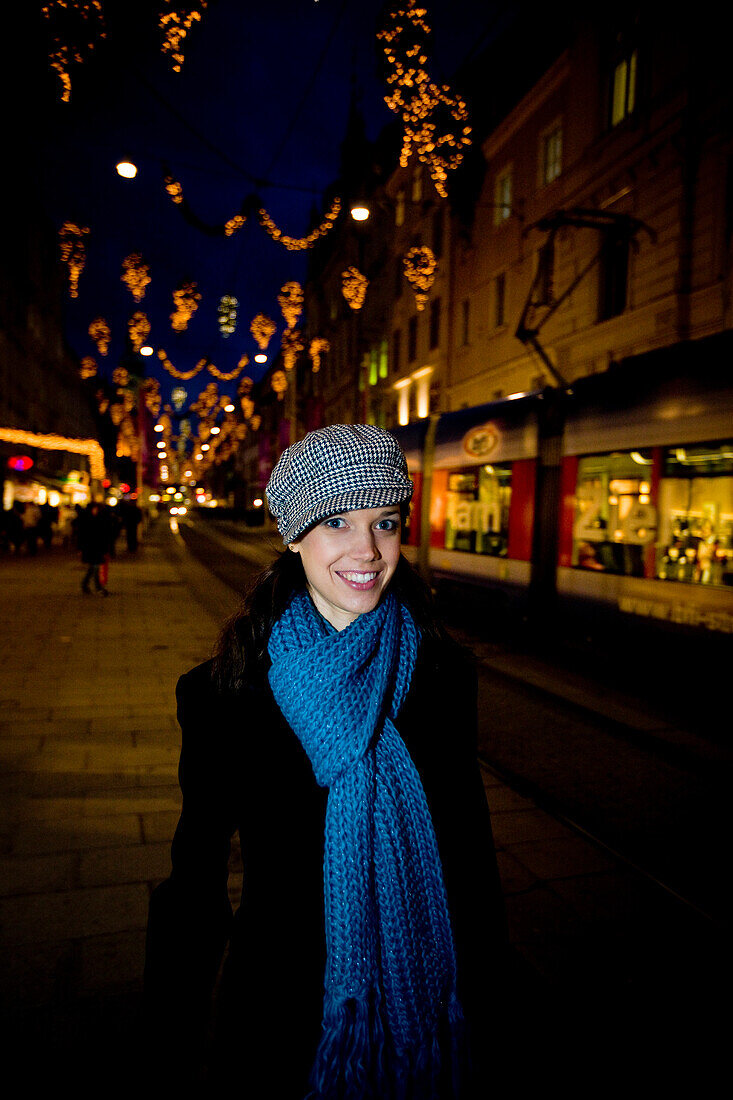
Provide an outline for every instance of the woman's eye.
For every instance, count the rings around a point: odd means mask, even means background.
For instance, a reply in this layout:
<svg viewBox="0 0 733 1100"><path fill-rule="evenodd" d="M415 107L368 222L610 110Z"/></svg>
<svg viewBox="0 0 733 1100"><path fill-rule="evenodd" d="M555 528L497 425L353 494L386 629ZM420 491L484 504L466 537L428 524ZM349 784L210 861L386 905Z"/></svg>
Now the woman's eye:
<svg viewBox="0 0 733 1100"><path fill-rule="evenodd" d="M331 517L324 522L324 526L331 529L339 529L345 525L345 521L340 517Z"/></svg>
<svg viewBox="0 0 733 1100"><path fill-rule="evenodd" d="M398 521L393 519L386 519L378 522L376 526L378 530L390 532L395 531L398 527Z"/></svg>

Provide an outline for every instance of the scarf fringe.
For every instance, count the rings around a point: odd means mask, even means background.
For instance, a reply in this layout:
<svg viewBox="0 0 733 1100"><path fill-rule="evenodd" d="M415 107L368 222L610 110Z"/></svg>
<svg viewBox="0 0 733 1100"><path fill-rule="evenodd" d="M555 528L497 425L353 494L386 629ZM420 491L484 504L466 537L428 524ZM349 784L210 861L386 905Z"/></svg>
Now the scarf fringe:
<svg viewBox="0 0 733 1100"><path fill-rule="evenodd" d="M423 1036L420 1044L401 1052L392 1051L386 1038L381 1002L377 991L363 997L340 1000L331 997L325 1006L322 1037L311 1073L311 1090L305 1100L459 1100L467 1070L464 1020L460 1004L454 993L444 1008L434 1030Z"/></svg>

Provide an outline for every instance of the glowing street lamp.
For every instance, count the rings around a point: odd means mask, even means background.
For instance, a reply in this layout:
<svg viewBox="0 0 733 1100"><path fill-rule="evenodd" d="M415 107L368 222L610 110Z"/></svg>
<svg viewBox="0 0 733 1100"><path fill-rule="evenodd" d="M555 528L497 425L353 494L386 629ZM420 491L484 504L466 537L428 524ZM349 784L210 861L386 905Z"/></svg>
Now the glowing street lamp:
<svg viewBox="0 0 733 1100"><path fill-rule="evenodd" d="M350 215L353 220L359 222L365 222L370 216L370 209L362 202L357 202L350 208Z"/></svg>
<svg viewBox="0 0 733 1100"><path fill-rule="evenodd" d="M130 159L123 159L116 164L116 171L121 177L129 179L135 178L137 174L137 167Z"/></svg>
<svg viewBox="0 0 733 1100"><path fill-rule="evenodd" d="M140 347L140 355L146 357L152 356L154 352L152 347L148 345Z"/></svg>

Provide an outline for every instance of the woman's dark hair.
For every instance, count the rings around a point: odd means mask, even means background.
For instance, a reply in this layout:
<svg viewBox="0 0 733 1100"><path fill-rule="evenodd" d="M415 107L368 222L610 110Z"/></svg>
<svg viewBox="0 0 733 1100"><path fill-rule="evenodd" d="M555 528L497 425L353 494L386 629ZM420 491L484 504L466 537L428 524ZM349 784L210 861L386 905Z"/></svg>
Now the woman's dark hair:
<svg viewBox="0 0 733 1100"><path fill-rule="evenodd" d="M305 587L306 581L300 555L286 549L254 581L245 596L242 605L223 627L214 651L214 674L218 688L224 691L239 691L249 676L263 670L271 630L295 592ZM424 638L445 642L451 640L436 618L430 589L401 554L390 588L409 609Z"/></svg>

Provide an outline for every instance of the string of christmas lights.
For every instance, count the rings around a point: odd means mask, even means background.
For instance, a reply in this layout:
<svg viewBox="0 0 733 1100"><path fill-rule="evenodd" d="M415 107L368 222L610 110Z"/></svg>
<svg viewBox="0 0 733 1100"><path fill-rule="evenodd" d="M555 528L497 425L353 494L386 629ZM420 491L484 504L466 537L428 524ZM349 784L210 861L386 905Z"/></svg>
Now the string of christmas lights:
<svg viewBox="0 0 733 1100"><path fill-rule="evenodd" d="M88 330L88 334L95 343L100 355L107 356L111 339L111 331L109 325L103 317L96 317L90 324Z"/></svg>
<svg viewBox="0 0 733 1100"><path fill-rule="evenodd" d="M184 281L173 291L174 311L170 316L172 329L177 332L185 331L190 320L198 308L198 304L202 296L198 291L196 282L190 281Z"/></svg>
<svg viewBox="0 0 733 1100"><path fill-rule="evenodd" d="M407 0L406 4L396 6L387 14L387 25L378 32L377 38L384 43L383 50L387 64L386 81L394 90L384 98L388 108L401 117L403 129L400 165L405 168L414 152L420 161L428 166L436 190L440 196L447 197L447 172L457 168L463 159L465 147L471 143L471 127L467 124L468 112L465 101L447 85L438 85L431 80L427 67L428 61L427 40L431 30L426 20L427 9L417 6L417 0Z"/></svg>
<svg viewBox="0 0 733 1100"><path fill-rule="evenodd" d="M265 351L272 336L276 331L277 327L274 321L265 314L259 313L253 319L250 325L250 331L261 351Z"/></svg>
<svg viewBox="0 0 733 1100"><path fill-rule="evenodd" d="M356 267L351 266L342 272L342 293L350 308L355 311L360 310L364 302L369 281Z"/></svg>
<svg viewBox="0 0 733 1100"><path fill-rule="evenodd" d="M147 285L151 282L150 269L140 253L132 253L123 260L121 280L127 286L136 302L140 302L145 295Z"/></svg>
<svg viewBox="0 0 733 1100"><path fill-rule="evenodd" d="M71 80L69 72L71 64L81 64L94 49L98 42L106 37L101 0L51 0L41 7L42 15L49 25L52 44L49 53L49 65L58 74L61 85L61 102L69 102L71 97Z"/></svg>
<svg viewBox="0 0 733 1100"><path fill-rule="evenodd" d="M434 282L437 262L432 250L428 246L416 247L410 249L403 259L403 265L405 276L412 286L416 300L416 307L418 311L424 310L430 290Z"/></svg>
<svg viewBox="0 0 733 1100"><path fill-rule="evenodd" d="M193 24L202 20L202 12L206 10L208 0L197 0L196 4L187 8L179 7L170 11L162 11L159 17L159 28L163 33L162 54L170 54L171 65L173 72L180 72L184 62L183 49L183 43ZM170 4L173 0L164 0L165 4Z"/></svg>
<svg viewBox="0 0 733 1100"><path fill-rule="evenodd" d="M168 358L164 350L160 349L157 354L165 370L173 377L180 380L188 380L196 376L203 368L207 362L205 358L200 359L194 368L188 371L180 371L176 369Z"/></svg>
<svg viewBox="0 0 733 1100"><path fill-rule="evenodd" d="M283 333L281 341L281 350L284 366L286 371L290 371L294 368L298 355L304 350L304 346L301 341L301 335L299 330L289 328Z"/></svg>
<svg viewBox="0 0 733 1100"><path fill-rule="evenodd" d="M333 201L329 210L324 217L323 221L305 237L297 238L284 234L264 208L260 208L258 212L260 223L272 239L282 244L287 250L294 251L310 249L318 239L322 237L332 229L341 209L341 199L336 197Z"/></svg>
<svg viewBox="0 0 733 1100"><path fill-rule="evenodd" d="M12 444L33 447L44 450L64 451L75 454L85 454L89 458L91 477L101 481L105 476L104 454L101 445L95 440L82 439L65 437L54 434L40 434L18 429L0 427L0 441L8 442Z"/></svg>
<svg viewBox="0 0 733 1100"><path fill-rule="evenodd" d="M89 234L89 228L81 227L70 221L65 221L59 231L59 243L61 255L61 260L68 266L69 292L71 298L77 298L79 279L86 263L86 250L83 237Z"/></svg>
<svg viewBox="0 0 733 1100"><path fill-rule="evenodd" d="M309 347L309 353L312 363L312 369L315 374L320 370L322 356L330 351L330 342L324 338L315 338L311 340Z"/></svg>
<svg viewBox="0 0 733 1100"><path fill-rule="evenodd" d="M135 311L128 320L128 332L133 349L137 354L145 342L151 331L151 325L145 313L141 311Z"/></svg>
<svg viewBox="0 0 733 1100"><path fill-rule="evenodd" d="M209 371L214 377L223 381L231 381L237 378L241 373L244 368L249 362L249 356L243 355L240 359L236 368L229 372L223 372L216 367L213 363L209 362L207 365Z"/></svg>

